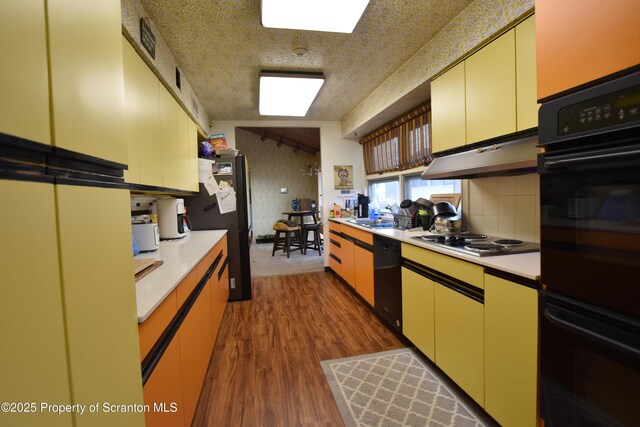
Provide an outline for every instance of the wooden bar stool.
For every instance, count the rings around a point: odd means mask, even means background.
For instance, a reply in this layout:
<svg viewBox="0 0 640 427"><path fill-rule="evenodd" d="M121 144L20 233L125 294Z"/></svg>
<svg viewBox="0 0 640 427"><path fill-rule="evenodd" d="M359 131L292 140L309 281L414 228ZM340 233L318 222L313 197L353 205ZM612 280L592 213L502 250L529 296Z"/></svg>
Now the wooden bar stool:
<svg viewBox="0 0 640 427"><path fill-rule="evenodd" d="M322 255L322 241L321 237L322 229L322 224L305 224L304 227L303 234L304 254L306 254L309 247L319 252L319 255ZM309 232L313 233L312 239L309 241Z"/></svg>
<svg viewBox="0 0 640 427"><path fill-rule="evenodd" d="M292 250L299 250L303 253L301 230L301 226L291 226L282 222L278 222L273 226L273 230L276 231L272 255L273 257L277 250L283 250L287 255L288 259ZM293 241L292 236L297 239Z"/></svg>

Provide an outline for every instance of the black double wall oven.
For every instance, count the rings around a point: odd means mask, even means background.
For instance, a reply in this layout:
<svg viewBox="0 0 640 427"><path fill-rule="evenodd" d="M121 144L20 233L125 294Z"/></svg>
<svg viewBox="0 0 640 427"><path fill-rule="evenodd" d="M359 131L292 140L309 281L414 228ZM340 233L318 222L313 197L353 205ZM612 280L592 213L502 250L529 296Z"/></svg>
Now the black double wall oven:
<svg viewBox="0 0 640 427"><path fill-rule="evenodd" d="M635 72L543 104L539 114L539 139L544 151L539 157L541 212L541 275L543 287L540 297L540 415L546 426L640 426L640 72Z"/></svg>

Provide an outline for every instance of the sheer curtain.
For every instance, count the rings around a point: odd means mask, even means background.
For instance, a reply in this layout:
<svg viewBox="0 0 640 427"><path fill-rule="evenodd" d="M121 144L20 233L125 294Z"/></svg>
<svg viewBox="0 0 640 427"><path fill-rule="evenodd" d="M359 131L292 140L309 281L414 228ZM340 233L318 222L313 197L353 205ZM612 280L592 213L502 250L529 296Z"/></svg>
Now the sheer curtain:
<svg viewBox="0 0 640 427"><path fill-rule="evenodd" d="M430 104L424 104L406 113L387 124L362 138L359 143L363 145L363 152L366 175L404 170L428 164L432 161L430 143Z"/></svg>

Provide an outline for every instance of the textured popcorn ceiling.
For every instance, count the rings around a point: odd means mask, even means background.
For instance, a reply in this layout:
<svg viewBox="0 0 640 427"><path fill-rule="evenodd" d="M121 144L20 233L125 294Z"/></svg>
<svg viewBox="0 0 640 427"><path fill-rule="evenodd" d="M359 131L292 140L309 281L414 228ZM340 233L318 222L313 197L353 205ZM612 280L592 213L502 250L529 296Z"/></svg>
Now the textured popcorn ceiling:
<svg viewBox="0 0 640 427"><path fill-rule="evenodd" d="M169 0L158 1L140 0L143 6L165 41L207 112L211 120L254 120L266 118L258 115L258 76L261 69L301 71L323 71L327 80L304 120L340 120L442 29L449 22L472 1L470 0L372 0L352 34L324 33L264 28L260 22L260 0L193 0L189 1ZM304 46L309 50L305 56L299 57L293 54L294 46Z"/></svg>

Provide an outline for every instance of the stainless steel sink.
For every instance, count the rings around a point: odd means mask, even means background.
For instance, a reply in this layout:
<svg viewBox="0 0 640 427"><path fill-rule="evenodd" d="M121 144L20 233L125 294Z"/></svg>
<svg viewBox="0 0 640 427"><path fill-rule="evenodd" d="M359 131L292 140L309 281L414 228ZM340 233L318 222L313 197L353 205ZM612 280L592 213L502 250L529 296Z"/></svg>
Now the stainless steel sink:
<svg viewBox="0 0 640 427"><path fill-rule="evenodd" d="M348 222L367 227L376 228L388 228L393 227L393 220L375 220L367 218L360 218L348 220Z"/></svg>

